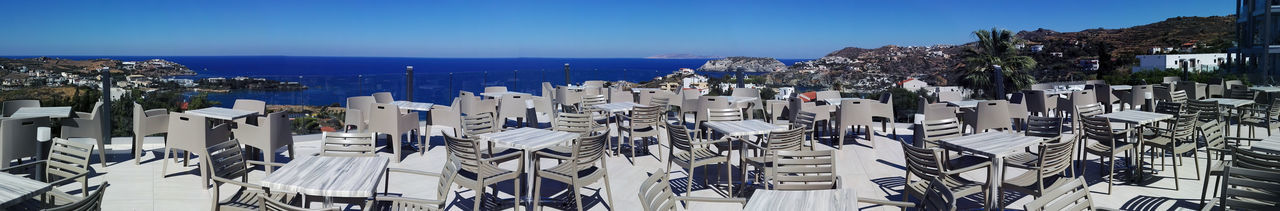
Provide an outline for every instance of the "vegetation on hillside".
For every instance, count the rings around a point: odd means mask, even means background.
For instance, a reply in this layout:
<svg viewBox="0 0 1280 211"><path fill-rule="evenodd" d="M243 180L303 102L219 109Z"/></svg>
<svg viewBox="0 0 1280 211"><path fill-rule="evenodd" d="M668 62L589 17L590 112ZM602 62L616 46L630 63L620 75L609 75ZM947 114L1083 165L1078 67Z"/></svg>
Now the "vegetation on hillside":
<svg viewBox="0 0 1280 211"><path fill-rule="evenodd" d="M1003 68L1003 81L999 82L1005 84L1005 93L1011 93L1029 87L1037 81L1026 71L1036 67L1036 61L1030 57L1018 54L1018 49L1015 45L1023 42L1014 36L1010 30L993 29L989 30L980 30L973 33L978 40L973 47L966 49L963 55L964 61L962 84L975 89L977 92L992 96L997 92L979 88L986 87L996 88L993 73L995 64Z"/></svg>

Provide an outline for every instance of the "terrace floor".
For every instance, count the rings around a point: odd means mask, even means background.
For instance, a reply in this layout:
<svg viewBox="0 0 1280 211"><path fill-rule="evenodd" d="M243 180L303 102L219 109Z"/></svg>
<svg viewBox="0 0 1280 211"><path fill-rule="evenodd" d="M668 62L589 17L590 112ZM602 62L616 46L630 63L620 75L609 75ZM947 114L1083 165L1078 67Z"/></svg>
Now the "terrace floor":
<svg viewBox="0 0 1280 211"><path fill-rule="evenodd" d="M95 173L90 179L90 185L96 185L105 179L113 184L105 195L103 210L207 210L210 205L212 192L201 187L194 161L190 167L183 167L172 162L161 162L162 138L152 136L143 147L147 149L141 165L135 165L129 153L128 144L111 145L106 169L93 162L92 168ZM1119 180L1110 195L1105 194L1107 183L1099 174L1097 157L1090 156L1086 166L1090 172L1086 175L1097 206L1129 210L1162 210L1199 209L1198 201L1202 183L1197 179L1192 158L1184 158L1185 166L1175 168L1169 167L1138 186ZM846 189L856 189L860 197L901 200L905 170L902 152L897 142L877 132L874 138L875 149L865 145L867 141L859 139L859 144L846 144L837 154L839 161L838 171ZM654 156L643 154L637 157L619 156L606 157L612 190L614 204L601 204L608 196L594 191L583 191L590 210L640 210L637 194L642 181L652 173L663 171L666 164ZM445 159L445 151L441 137L432 138L430 148L423 154L407 149L402 163L392 163L391 167L406 168L432 172L441 172ZM408 175L393 175L390 191L412 197L434 198L437 179L418 179ZM449 210L470 210L473 191L454 187L448 195ZM295 137L297 156L310 156L319 151L319 135L302 135ZM695 203L687 204L689 210L740 210L737 204ZM511 182L496 185L502 193L497 198L507 199L503 205L494 205L486 209L511 209ZM560 192L565 186L549 181L544 186L544 197L573 198ZM710 189L700 183L694 186L693 195L721 197L721 191ZM682 190L689 175L677 167L672 173L673 184ZM1018 196L1006 207L1019 209L1033 198ZM985 181L985 169L962 175L976 181ZM1180 171L1181 189L1174 190L1173 169ZM898 208L863 204L864 210L897 210ZM237 186L223 185L222 197L230 196ZM249 181L255 183L265 176L265 172L254 171ZM911 134L904 123L896 133L906 136ZM114 143L130 143L129 137L116 137ZM169 165L169 175L162 175L162 165ZM385 149L379 156L392 157L390 151ZM818 150L833 149L829 145L821 144ZM1018 170L1009 170L1010 177L1022 172ZM714 174L724 167L709 167ZM656 153L660 146L652 145L648 148ZM602 188L603 184L593 184L592 189ZM283 155L277 151L278 158L289 160ZM78 189L74 186L62 187L68 190ZM970 202L961 206L980 206ZM515 169L514 164L508 164L505 168ZM546 161L543 166L553 165L552 161ZM440 127L432 133L438 135ZM312 207L320 206L317 201ZM359 208L351 205L348 209Z"/></svg>

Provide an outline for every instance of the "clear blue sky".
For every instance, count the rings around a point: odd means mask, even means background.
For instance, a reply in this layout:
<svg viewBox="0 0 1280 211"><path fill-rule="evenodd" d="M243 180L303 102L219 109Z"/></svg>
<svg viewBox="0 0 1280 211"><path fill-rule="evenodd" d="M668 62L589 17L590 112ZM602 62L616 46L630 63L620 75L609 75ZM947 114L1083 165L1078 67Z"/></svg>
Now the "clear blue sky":
<svg viewBox="0 0 1280 211"><path fill-rule="evenodd" d="M1234 14L1235 0L1089 0L1067 1L944 0L750 1L453 1L290 1L286 0L150 1L61 0L57 1L9 1L0 14L0 55L140 55L144 56L235 55L435 57L591 57L629 58L671 53L728 56L763 56L781 58L816 58L846 46L870 48L891 44L898 45L958 44L973 41L971 31L996 27L1015 31L1045 28L1064 32L1092 28L1115 28L1146 24L1177 16L1205 16Z"/></svg>

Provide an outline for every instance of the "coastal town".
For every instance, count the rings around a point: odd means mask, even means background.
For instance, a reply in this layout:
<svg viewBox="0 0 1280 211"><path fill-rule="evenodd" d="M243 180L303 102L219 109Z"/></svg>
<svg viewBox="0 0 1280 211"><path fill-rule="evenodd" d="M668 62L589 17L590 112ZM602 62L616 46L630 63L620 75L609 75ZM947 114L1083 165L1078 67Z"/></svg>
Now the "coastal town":
<svg viewBox="0 0 1280 211"><path fill-rule="evenodd" d="M30 88L75 86L76 87L100 87L102 74L97 70L108 69L113 77L113 87L149 91L165 89L180 90L187 89L196 91L215 92L228 92L234 90L304 90L307 86L294 82L288 82L242 76L229 78L221 77L212 77L198 78L181 76L196 76L196 72L181 64L163 59L151 59L143 61L124 61L109 59L76 60L44 57L18 59L0 58L0 79L0 89L13 90Z"/></svg>

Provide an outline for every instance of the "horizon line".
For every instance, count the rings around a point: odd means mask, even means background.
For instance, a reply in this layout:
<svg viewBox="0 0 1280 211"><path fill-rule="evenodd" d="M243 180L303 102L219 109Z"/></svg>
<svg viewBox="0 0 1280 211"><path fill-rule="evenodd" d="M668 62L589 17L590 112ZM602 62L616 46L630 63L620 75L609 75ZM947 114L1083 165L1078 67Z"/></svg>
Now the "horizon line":
<svg viewBox="0 0 1280 211"><path fill-rule="evenodd" d="M156 55L0 55L0 58L21 58L44 57L58 58L61 57L309 57L332 58L403 58L426 59L639 59L662 60L681 60L706 59L711 60L732 57L740 57L738 56L729 56L713 58L657 58L635 57L420 57L398 56L307 56L285 55L170 55L166 56ZM764 57L762 58L771 58L779 60L812 60L815 58L786 58ZM761 57L759 56L744 56L747 57Z"/></svg>

